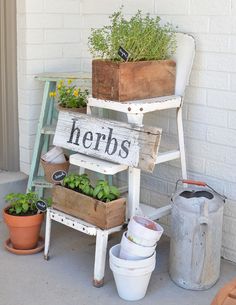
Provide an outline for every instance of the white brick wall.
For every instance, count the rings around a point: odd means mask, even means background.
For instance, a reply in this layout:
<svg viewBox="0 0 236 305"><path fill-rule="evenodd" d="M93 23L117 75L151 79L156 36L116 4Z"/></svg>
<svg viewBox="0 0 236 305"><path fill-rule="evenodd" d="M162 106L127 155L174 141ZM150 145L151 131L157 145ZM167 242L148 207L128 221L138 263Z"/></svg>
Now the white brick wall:
<svg viewBox="0 0 236 305"><path fill-rule="evenodd" d="M42 95L42 85L34 80L34 75L46 71L91 71L91 59L87 46L87 40L91 27L99 27L109 22L108 16L123 4L125 13L129 15L135 13L137 9L153 14L159 14L165 21L169 21L178 26L179 31L189 32L196 38L197 48L196 56L189 86L186 91L184 110L184 125L186 142L187 162L188 171L191 178L204 180L229 197L225 210L223 248L222 253L226 258L236 261L236 230L235 226L236 220L236 69L236 2L231 0L124 0L102 0L98 1L86 0L17 0L18 10L18 58L19 100L21 170L25 172L29 171L33 145ZM170 195L174 188L174 184L180 175L179 162L175 161L157 167L152 175L142 174L141 200L150 204L161 206L168 203ZM161 145L172 149L176 142L176 125L173 111L166 111L159 115L149 114L144 122L150 125L157 123L163 128L164 134ZM126 175L121 175L120 179L125 180ZM168 225L168 220L164 218L164 223Z"/></svg>

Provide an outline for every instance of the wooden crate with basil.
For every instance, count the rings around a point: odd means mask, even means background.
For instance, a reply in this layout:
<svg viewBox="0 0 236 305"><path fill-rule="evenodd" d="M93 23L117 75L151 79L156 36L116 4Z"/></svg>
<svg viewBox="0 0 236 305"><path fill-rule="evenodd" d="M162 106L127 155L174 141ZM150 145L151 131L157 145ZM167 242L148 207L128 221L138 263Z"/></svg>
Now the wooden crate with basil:
<svg viewBox="0 0 236 305"><path fill-rule="evenodd" d="M109 185L107 181L99 179L94 187L91 185L89 177L85 174L79 175L71 173L66 177L64 179L63 186L54 186L52 194L53 198L53 207L68 214L77 217L87 222L97 226L103 229L108 229L123 224L125 221L125 210L126 198L119 198L120 192L115 186Z"/></svg>

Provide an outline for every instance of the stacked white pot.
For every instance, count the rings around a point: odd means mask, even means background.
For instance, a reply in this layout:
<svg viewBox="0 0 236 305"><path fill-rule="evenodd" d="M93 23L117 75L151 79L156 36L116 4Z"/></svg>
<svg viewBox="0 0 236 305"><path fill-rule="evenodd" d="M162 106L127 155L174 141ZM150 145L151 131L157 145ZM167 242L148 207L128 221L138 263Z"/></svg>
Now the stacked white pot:
<svg viewBox="0 0 236 305"><path fill-rule="evenodd" d="M163 233L163 228L155 222L145 217L139 216L134 216L130 221L128 227L128 231L123 233L121 244L115 246L110 249L110 267L113 272L119 296L124 299L132 301L141 299L145 296L152 272L155 268L156 260L156 253L155 249L158 241Z"/></svg>
<svg viewBox="0 0 236 305"><path fill-rule="evenodd" d="M124 233L121 242L120 258L127 259L136 260L151 256L155 250L158 241L163 233L163 229L160 225L146 217L139 216L135 216L131 218L131 219L128 225L128 231Z"/></svg>

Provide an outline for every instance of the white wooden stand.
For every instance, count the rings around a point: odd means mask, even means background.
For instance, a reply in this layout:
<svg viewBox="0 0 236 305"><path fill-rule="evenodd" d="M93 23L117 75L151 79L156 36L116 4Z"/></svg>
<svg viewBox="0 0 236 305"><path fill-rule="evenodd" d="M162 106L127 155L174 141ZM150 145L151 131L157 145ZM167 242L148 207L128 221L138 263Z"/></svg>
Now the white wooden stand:
<svg viewBox="0 0 236 305"><path fill-rule="evenodd" d="M144 114L151 112L175 108L177 111L176 119L177 123L179 147L175 150L159 154L156 160L156 164L158 164L176 159L180 159L183 179L187 178L183 128L182 115L182 111L183 99L185 88L188 83L195 52L195 45L194 40L191 36L177 32L177 48L174 57L177 64L175 95L135 101L120 102L114 101L106 101L93 98L89 98L88 109L88 113L91 114L91 108L95 107L99 109L107 109L125 113L127 114L128 122L142 125ZM70 156L70 163L74 165L108 175L113 175L121 171L128 169L128 219L132 216L140 213L149 217L154 220L170 213L171 207L170 205L157 209L140 203L140 178L141 174L140 169L112 163L91 157L78 154ZM102 286L104 274L107 243L108 234L121 230L122 226L106 230L102 230L80 220L60 212L54 209L48 209L46 225L45 250L44 254L46 259L48 258L50 235L51 221L54 220L87 234L96 236L95 266L94 269L94 285L98 287Z"/></svg>

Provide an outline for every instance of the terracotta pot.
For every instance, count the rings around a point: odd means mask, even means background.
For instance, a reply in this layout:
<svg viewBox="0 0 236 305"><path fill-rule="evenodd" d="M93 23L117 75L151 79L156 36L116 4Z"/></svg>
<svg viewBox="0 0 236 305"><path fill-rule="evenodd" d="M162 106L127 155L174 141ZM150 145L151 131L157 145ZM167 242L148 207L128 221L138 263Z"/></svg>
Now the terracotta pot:
<svg viewBox="0 0 236 305"><path fill-rule="evenodd" d="M3 210L3 214L4 220L8 227L9 231L10 238L13 248L21 250L25 250L32 249L36 247L38 242L40 230L44 217L44 213L27 216L16 216L8 214L6 211L8 207Z"/></svg>
<svg viewBox="0 0 236 305"><path fill-rule="evenodd" d="M212 302L211 305L236 305L236 278L234 278L234 279L223 286L219 291Z"/></svg>

